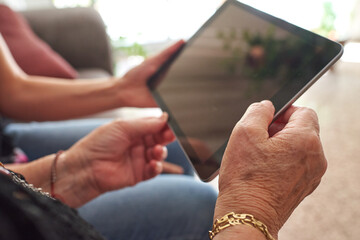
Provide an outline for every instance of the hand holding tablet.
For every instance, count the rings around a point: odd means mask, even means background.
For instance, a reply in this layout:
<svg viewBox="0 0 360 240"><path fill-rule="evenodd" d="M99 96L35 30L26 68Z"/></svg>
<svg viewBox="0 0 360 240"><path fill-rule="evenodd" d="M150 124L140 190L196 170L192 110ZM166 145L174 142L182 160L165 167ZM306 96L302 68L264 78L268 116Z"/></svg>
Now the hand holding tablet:
<svg viewBox="0 0 360 240"><path fill-rule="evenodd" d="M251 103L267 99L271 100L275 107L275 119L285 110L340 58L343 51L341 45L234 0L228 0L218 10L190 40L148 81L148 85L159 106L170 115L169 123L200 178L204 181L209 181L217 174L231 131Z"/></svg>

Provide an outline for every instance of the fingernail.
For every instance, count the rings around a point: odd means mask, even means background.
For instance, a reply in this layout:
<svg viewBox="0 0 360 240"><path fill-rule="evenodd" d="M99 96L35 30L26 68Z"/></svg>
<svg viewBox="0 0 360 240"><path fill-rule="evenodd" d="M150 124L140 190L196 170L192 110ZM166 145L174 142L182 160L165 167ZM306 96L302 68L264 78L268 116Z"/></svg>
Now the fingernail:
<svg viewBox="0 0 360 240"><path fill-rule="evenodd" d="M163 150L162 157L163 160L167 158L168 154L168 150L166 146L163 146Z"/></svg>
<svg viewBox="0 0 360 240"><path fill-rule="evenodd" d="M156 162L156 164L155 169L156 173L161 173L163 168L163 166L162 162Z"/></svg>
<svg viewBox="0 0 360 240"><path fill-rule="evenodd" d="M168 114L165 112L163 112L160 118L161 119L165 121L169 120L168 119Z"/></svg>

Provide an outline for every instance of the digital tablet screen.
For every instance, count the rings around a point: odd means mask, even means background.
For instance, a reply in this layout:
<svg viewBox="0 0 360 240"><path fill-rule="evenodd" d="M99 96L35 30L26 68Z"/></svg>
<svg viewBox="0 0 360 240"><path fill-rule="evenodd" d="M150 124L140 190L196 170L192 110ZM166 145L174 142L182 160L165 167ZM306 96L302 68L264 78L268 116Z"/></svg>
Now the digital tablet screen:
<svg viewBox="0 0 360 240"><path fill-rule="evenodd" d="M267 99L271 100L275 106L277 113L287 107L317 79L332 64L340 57L342 50L340 45L243 4L236 1L227 1L203 27L193 36L171 61L149 80L149 85L155 98L162 109L170 114L169 123L185 152L202 180L210 180L219 168L224 150L232 130L251 103Z"/></svg>

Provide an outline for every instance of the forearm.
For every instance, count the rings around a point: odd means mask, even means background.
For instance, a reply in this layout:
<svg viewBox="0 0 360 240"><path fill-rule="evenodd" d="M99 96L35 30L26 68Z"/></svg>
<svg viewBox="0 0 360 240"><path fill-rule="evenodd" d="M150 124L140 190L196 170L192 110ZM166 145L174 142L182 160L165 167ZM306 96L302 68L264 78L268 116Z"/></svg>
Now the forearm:
<svg viewBox="0 0 360 240"><path fill-rule="evenodd" d="M65 152L60 155L57 161L55 171L56 179L53 190L53 194L66 204L74 208L82 205L101 194L97 192L88 184L87 175L86 170L80 168L82 166L75 166L71 163L77 162L73 159L73 154L66 154L69 152ZM40 188L45 192L51 193L51 169L55 158L55 154L52 154L32 162L24 164L10 164L6 165L7 168L15 172L23 175L28 183L33 184L35 187Z"/></svg>
<svg viewBox="0 0 360 240"><path fill-rule="evenodd" d="M122 84L122 79L107 79L95 81L91 80L72 81L33 76L26 75L19 67L14 60L10 52L0 34L0 113L12 118L23 120L35 120L39 121L54 120L60 120L79 117L122 106Z"/></svg>
<svg viewBox="0 0 360 240"><path fill-rule="evenodd" d="M53 155L46 156L35 161L29 162L31 163L17 164L7 164L6 167L7 168L17 173L19 173L23 175L27 181L35 186L40 188L41 187L44 191L49 192L50 192L50 177L51 162L53 158L54 160L55 154L51 154Z"/></svg>
<svg viewBox="0 0 360 240"><path fill-rule="evenodd" d="M121 106L121 102L118 97L121 93L121 88L119 80L100 80L94 81L90 80L72 81L29 76L19 78L17 84L7 91L8 95L7 104L3 105L2 113L8 116L16 119L27 120L45 121L50 120L60 120L79 117L115 108Z"/></svg>

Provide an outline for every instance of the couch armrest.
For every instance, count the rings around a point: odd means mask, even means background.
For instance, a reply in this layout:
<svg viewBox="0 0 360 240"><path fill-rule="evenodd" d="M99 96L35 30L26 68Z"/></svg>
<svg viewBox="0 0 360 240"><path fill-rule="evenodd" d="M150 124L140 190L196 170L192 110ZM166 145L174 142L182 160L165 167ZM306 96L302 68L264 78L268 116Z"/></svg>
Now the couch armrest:
<svg viewBox="0 0 360 240"><path fill-rule="evenodd" d="M27 20L35 33L43 40L48 43L51 47L69 62L75 69L90 68L99 68L104 70L111 74L113 73L113 66L110 42L106 33L104 23L98 12L91 8L70 8L66 9L56 9L34 10L21 12Z"/></svg>

